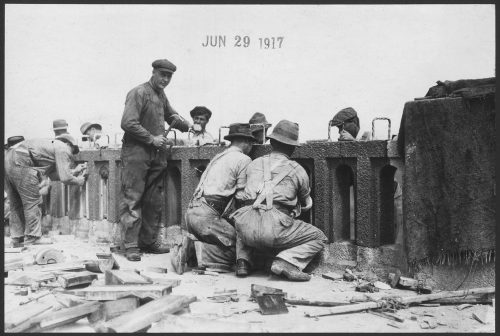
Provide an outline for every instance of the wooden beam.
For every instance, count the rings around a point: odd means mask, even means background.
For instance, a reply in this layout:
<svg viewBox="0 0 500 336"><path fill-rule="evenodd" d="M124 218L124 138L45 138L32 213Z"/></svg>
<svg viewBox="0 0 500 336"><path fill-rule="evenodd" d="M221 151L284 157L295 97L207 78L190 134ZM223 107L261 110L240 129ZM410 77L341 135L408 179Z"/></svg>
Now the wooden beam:
<svg viewBox="0 0 500 336"><path fill-rule="evenodd" d="M86 284L90 284L97 279L97 274L87 271L82 272L71 272L70 274L66 273L66 274L59 275L57 279L63 288L68 288L80 285Z"/></svg>
<svg viewBox="0 0 500 336"><path fill-rule="evenodd" d="M32 304L24 305L20 306L12 311L6 312L5 317L4 326L6 330L12 329L29 320L35 317L52 308L52 304L30 303Z"/></svg>
<svg viewBox="0 0 500 336"><path fill-rule="evenodd" d="M116 300L131 295L143 298L147 297L158 298L171 293L173 287L162 285L105 285L103 286L90 286L86 288L67 291L71 294L82 296L87 300Z"/></svg>
<svg viewBox="0 0 500 336"><path fill-rule="evenodd" d="M172 314L184 308L196 300L196 296L188 296L168 295L151 301L132 311L125 313L120 316L113 319L104 324L103 329L114 332L121 333L129 333L138 331L148 327L153 323L159 320L166 314Z"/></svg>
<svg viewBox="0 0 500 336"><path fill-rule="evenodd" d="M103 321L104 322L112 319L123 314L123 313L131 311L135 309L139 306L139 298L135 297L130 297L128 298L124 298L112 301L107 301L102 303L100 309L90 314L88 317L89 322L92 324Z"/></svg>
<svg viewBox="0 0 500 336"><path fill-rule="evenodd" d="M40 328L44 330L50 329L77 321L78 320L99 309L102 303L99 302L89 302L80 305L68 308L62 309L53 313L48 317L40 321Z"/></svg>
<svg viewBox="0 0 500 336"><path fill-rule="evenodd" d="M416 303L445 298L463 296L471 294L487 294L495 292L495 287L488 287L484 288L478 288L456 291L446 291L438 293L414 296L401 298L399 301L404 304ZM384 300L380 300L375 302L369 302L336 307L331 308L319 313L304 313L308 317L318 317L352 312L356 312L369 309L382 308L387 302Z"/></svg>
<svg viewBox="0 0 500 336"><path fill-rule="evenodd" d="M105 285L129 285L136 284L141 285L146 284L150 284L153 282L146 279L140 275L133 271L129 270L105 270Z"/></svg>

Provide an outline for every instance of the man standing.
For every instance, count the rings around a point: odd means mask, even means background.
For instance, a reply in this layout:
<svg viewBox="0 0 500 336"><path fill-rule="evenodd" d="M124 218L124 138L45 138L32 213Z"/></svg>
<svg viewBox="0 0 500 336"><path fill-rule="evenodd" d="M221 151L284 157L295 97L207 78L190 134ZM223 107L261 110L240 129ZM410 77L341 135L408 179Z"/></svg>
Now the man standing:
<svg viewBox="0 0 500 336"><path fill-rule="evenodd" d="M121 123L121 127L124 131L121 159L122 164L121 187L120 220L125 230L124 244L126 249L126 256L129 261L141 261L140 247L143 251L154 253L166 253L170 250L156 237L157 229L161 222L161 209L153 209L150 205L152 198L162 196L162 178L167 166L167 158L165 130L165 122L183 132L187 132L191 125L172 108L164 92L165 87L170 83L173 74L176 70L176 66L166 59L162 59L152 62L153 71L150 80L132 89L127 95Z"/></svg>
<svg viewBox="0 0 500 336"><path fill-rule="evenodd" d="M304 168L289 158L299 144L298 140L299 124L282 119L275 127L269 136L272 152L256 159L247 167L246 178L246 186L244 192L237 195L244 205L229 217L235 221L237 236L237 264L236 275L242 277L248 275L252 263L252 251L256 249L276 255L271 267L271 272L277 275L283 275L291 281L306 281L310 280L310 275L302 271L314 257L318 253L323 249L328 240L322 231L310 224L294 218L300 215L301 210L309 210L312 206L312 200L310 194L309 178Z"/></svg>
<svg viewBox="0 0 500 336"><path fill-rule="evenodd" d="M209 109L204 106L197 106L189 112L193 120L193 130L188 134L190 135L188 143L189 146L202 146L206 144L214 144L214 140L211 134L206 131L206 126L209 121L211 117L212 113Z"/></svg>
<svg viewBox="0 0 500 336"><path fill-rule="evenodd" d="M272 126L272 124L268 123L264 114L259 112L257 112L250 118L249 123L251 126L253 136L257 139L257 144L264 144L266 140L268 128Z"/></svg>
<svg viewBox="0 0 500 336"><path fill-rule="evenodd" d="M229 126L229 134L223 138L231 142L230 147L215 156L210 162L201 177L200 181L188 206L185 216L188 232L204 243L202 249L202 260L198 260L198 266L213 266L227 269L231 269L235 260L236 232L233 225L227 219L226 213L230 206L233 197L242 192L245 186L245 174L246 168L251 161L249 154L256 139L252 136L249 124L234 123ZM185 236L182 246L172 255L173 265L178 275L184 272L186 254L190 250L192 241Z"/></svg>
<svg viewBox="0 0 500 336"><path fill-rule="evenodd" d="M53 180L60 180L63 184L78 185L84 185L85 177L80 174L82 170L71 171L70 167L73 161L73 156L80 151L74 137L69 134L64 134L52 139L33 139L23 141L11 147L8 151L5 158L5 177L7 194L11 203L10 226L11 239L13 246L18 246L22 243L29 245L47 243L42 240L41 223L41 211L40 206L41 200L39 186L44 176L48 176Z"/></svg>

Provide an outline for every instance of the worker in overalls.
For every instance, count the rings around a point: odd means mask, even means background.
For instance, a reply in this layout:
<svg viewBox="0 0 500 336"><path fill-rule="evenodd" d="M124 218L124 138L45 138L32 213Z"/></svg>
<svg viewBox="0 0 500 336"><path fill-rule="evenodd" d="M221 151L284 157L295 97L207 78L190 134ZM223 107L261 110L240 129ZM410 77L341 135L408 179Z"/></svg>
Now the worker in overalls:
<svg viewBox="0 0 500 336"><path fill-rule="evenodd" d="M78 145L75 138L69 134L63 134L53 139L30 139L22 141L8 149L5 159L5 178L7 194L11 204L10 225L11 242L13 246L20 246L23 242L24 246L47 243L42 237L41 227L40 188L42 177L47 176L54 181L60 181L65 184L82 186L85 181L85 176L79 174L83 172L83 165L72 171L70 167L75 156L79 151Z"/></svg>
<svg viewBox="0 0 500 336"><path fill-rule="evenodd" d="M123 142L121 150L121 166L122 170L121 179L120 220L125 232L124 243L127 259L131 261L141 261L141 251L152 253L169 253L169 247L158 237L157 232L162 225L161 208L157 207L158 198L162 196L163 177L167 167L167 139L165 135L165 121L173 127L183 132L188 131L191 126L189 122L180 116L171 106L165 94L164 90L171 80L173 74L176 70L176 65L165 59L152 62L153 71L150 80L137 86L128 92L121 121L121 127L124 131Z"/></svg>
<svg viewBox="0 0 500 336"><path fill-rule="evenodd" d="M205 266L231 270L235 262L236 232L233 224L227 219L228 211L231 207L233 198L243 191L245 186L246 168L251 161L249 154L256 139L252 136L249 124L236 123L229 126L229 134L223 138L231 142L230 147L215 156L210 162L201 177L198 185L188 206L185 217L188 232L202 243L201 260L197 260L198 266ZM187 254L192 248L193 241L186 234L181 246L176 246L172 255L172 263L177 273L182 274L186 265Z"/></svg>
<svg viewBox="0 0 500 336"><path fill-rule="evenodd" d="M290 159L296 147L300 146L298 141L299 129L298 124L287 120L281 120L274 128L272 133L267 137L272 147L272 152L256 159L249 164L246 171L246 186L243 192L236 195L242 202L243 206L231 214L230 219L234 220L237 234L236 256L237 260L236 276L244 277L248 275L253 264L252 255L255 250L276 256L271 266L271 272L277 275L281 275L292 281L309 281L311 276L303 271L316 254L322 250L327 242L327 238L321 230L310 224L297 219L302 210L309 210L313 204L310 194L309 178L304 168L296 162Z"/></svg>

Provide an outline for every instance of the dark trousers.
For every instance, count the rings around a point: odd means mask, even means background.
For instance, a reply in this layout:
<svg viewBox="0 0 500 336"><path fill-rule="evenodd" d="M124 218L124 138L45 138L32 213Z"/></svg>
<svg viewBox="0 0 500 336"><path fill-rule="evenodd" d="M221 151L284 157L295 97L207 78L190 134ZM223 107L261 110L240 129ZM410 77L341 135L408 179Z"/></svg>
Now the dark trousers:
<svg viewBox="0 0 500 336"><path fill-rule="evenodd" d="M13 148L6 153L5 162L5 187L10 204L11 211L9 220L10 226L10 233L12 238L19 238L25 236L42 237L41 226L41 197L39 193L39 186L40 180L38 171L32 167L33 164L29 156L22 154L17 154Z"/></svg>
<svg viewBox="0 0 500 336"><path fill-rule="evenodd" d="M124 242L125 248L137 247L140 242L145 245L149 245L155 242L158 229L162 224L162 206L164 198L163 178L167 167L166 151L158 151L151 146L136 144L123 144L121 154L121 166L122 170L121 179L120 222L123 225L125 233Z"/></svg>

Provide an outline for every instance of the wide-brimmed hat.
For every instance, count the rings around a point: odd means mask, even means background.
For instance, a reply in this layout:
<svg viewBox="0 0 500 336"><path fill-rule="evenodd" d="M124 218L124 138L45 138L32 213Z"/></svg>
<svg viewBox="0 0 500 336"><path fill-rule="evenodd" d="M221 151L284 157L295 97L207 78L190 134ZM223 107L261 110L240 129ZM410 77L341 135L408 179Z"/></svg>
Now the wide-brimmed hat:
<svg viewBox="0 0 500 336"><path fill-rule="evenodd" d="M65 119L57 119L53 121L53 129L54 131L59 130L67 129L68 128L68 124Z"/></svg>
<svg viewBox="0 0 500 336"><path fill-rule="evenodd" d="M250 128L250 124L246 123L234 123L229 125L229 134L225 136L224 135L224 139L231 141L235 138L243 138L251 140L257 142L257 140L252 134Z"/></svg>
<svg viewBox="0 0 500 336"><path fill-rule="evenodd" d="M84 133L90 128L94 126L100 130L102 130L102 126L101 125L97 123L85 122L85 123L81 125L80 129L82 134L86 134Z"/></svg>
<svg viewBox="0 0 500 336"><path fill-rule="evenodd" d="M76 140L71 134L68 133L57 136L56 139L57 139L70 144L73 148L73 153L76 154L80 151L79 150L78 144Z"/></svg>
<svg viewBox="0 0 500 336"><path fill-rule="evenodd" d="M25 140L24 136L12 136L7 139L7 145L6 143L5 147L10 147L16 144Z"/></svg>
<svg viewBox="0 0 500 336"><path fill-rule="evenodd" d="M207 107L203 106L197 106L191 110L190 113L191 117L194 118L195 116L202 115L207 115L207 119L209 120L211 118L212 114L212 113Z"/></svg>
<svg viewBox="0 0 500 336"><path fill-rule="evenodd" d="M299 126L297 123L286 120L280 120L274 128L272 133L266 137L266 138L275 140L282 143L289 145L296 146L301 146L298 140L299 130Z"/></svg>

